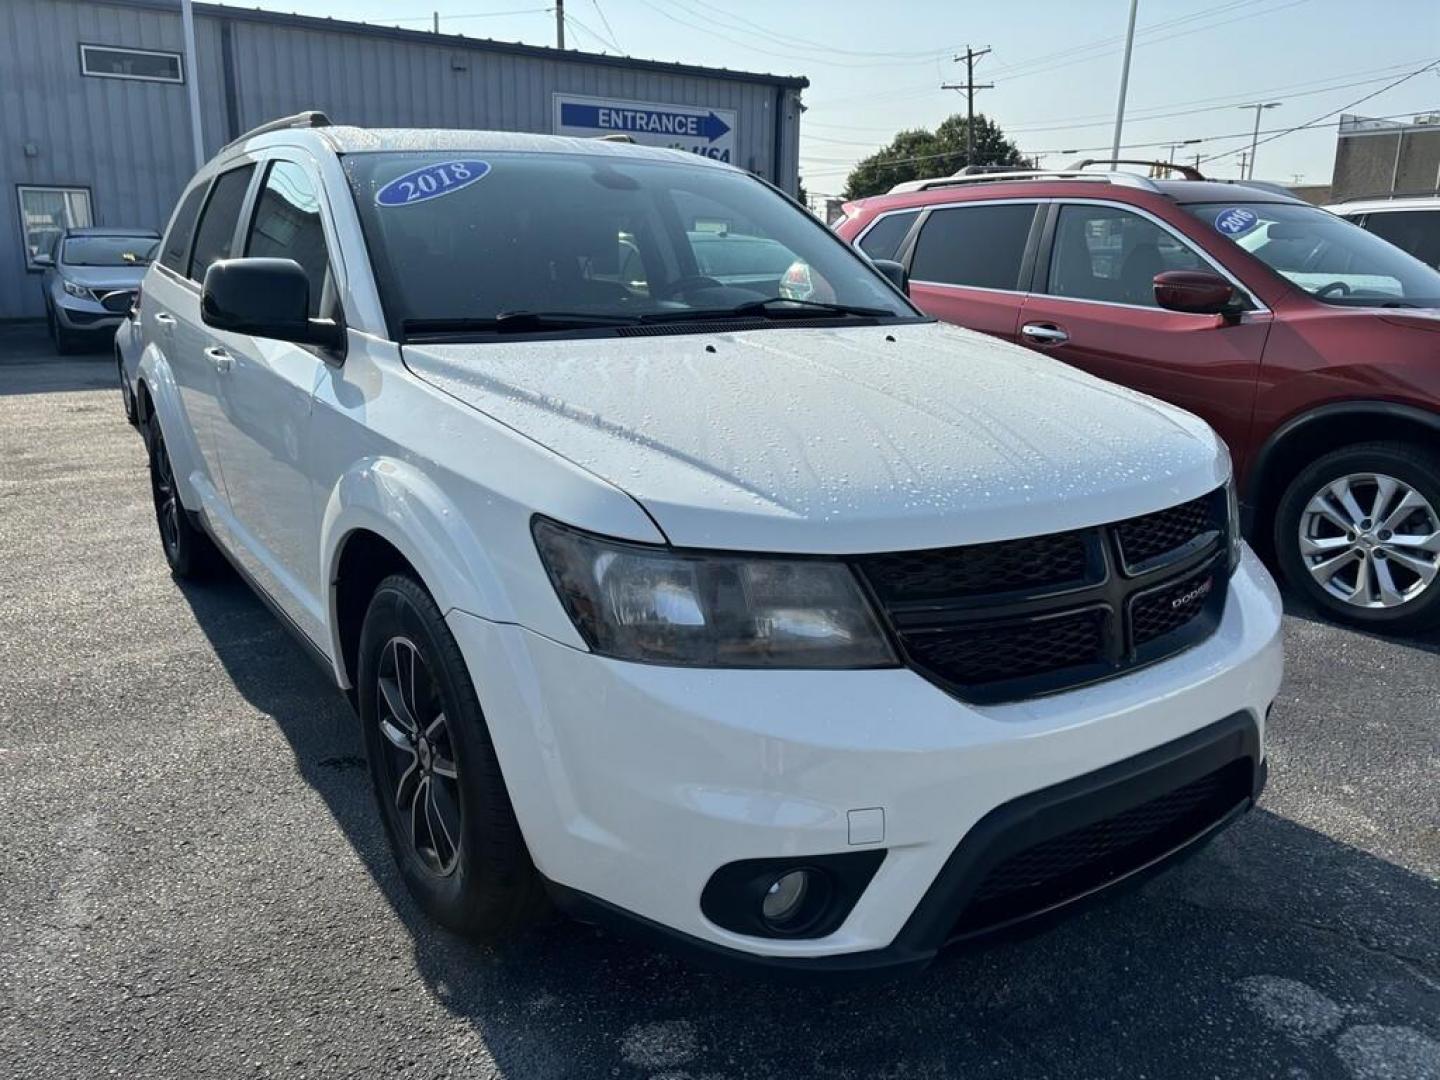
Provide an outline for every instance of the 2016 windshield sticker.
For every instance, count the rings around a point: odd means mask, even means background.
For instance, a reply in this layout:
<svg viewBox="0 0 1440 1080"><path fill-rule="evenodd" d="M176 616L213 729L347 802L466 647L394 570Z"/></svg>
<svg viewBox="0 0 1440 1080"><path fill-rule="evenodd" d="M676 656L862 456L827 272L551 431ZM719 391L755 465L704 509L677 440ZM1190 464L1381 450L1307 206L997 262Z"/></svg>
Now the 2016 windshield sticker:
<svg viewBox="0 0 1440 1080"><path fill-rule="evenodd" d="M388 182L376 192L375 203L384 207L397 207L425 201L453 193L483 178L491 169L487 162L475 160L457 160L428 165L404 174Z"/></svg>
<svg viewBox="0 0 1440 1080"><path fill-rule="evenodd" d="M1215 229L1228 236L1235 237L1243 234L1255 227L1259 220L1258 215L1252 211L1242 207L1232 207L1219 212L1214 221Z"/></svg>

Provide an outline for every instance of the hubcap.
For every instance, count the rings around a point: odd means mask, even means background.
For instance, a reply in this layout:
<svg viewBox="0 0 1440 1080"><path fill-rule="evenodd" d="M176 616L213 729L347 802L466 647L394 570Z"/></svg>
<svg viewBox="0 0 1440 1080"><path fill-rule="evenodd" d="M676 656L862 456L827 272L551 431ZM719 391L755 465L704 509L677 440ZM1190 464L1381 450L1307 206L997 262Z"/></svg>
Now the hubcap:
<svg viewBox="0 0 1440 1080"><path fill-rule="evenodd" d="M178 549L180 504L177 495L173 471L163 439L156 427L153 434L154 454L152 476L152 490L159 529L166 550L172 557Z"/></svg>
<svg viewBox="0 0 1440 1080"><path fill-rule="evenodd" d="M457 771L451 738L434 679L417 645L406 637L394 637L384 646L377 678L377 709L379 729L384 741L386 785L411 849L427 869L439 876L450 875L458 863L462 826Z"/></svg>
<svg viewBox="0 0 1440 1080"><path fill-rule="evenodd" d="M1357 473L1339 477L1314 494L1301 515L1298 538L1301 557L1312 578L1328 593L1347 604L1369 609L1394 608L1414 601L1431 586L1440 568L1440 518L1425 496L1396 478L1380 473Z"/></svg>

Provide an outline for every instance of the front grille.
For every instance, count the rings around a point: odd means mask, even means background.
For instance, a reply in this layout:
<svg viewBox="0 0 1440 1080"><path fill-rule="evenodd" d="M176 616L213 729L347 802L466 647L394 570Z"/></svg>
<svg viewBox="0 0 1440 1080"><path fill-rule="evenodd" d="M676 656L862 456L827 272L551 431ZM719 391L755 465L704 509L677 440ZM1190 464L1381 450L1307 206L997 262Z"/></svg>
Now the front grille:
<svg viewBox="0 0 1440 1080"><path fill-rule="evenodd" d="M908 664L962 700L984 703L1021 699L1104 679L1180 651L1204 639L1218 624L1226 595L1226 496L1222 488L1179 506L1108 525L999 543L858 557L854 564L875 596Z"/></svg>
<svg viewBox="0 0 1440 1080"><path fill-rule="evenodd" d="M95 290L96 298L107 311L119 313L128 312L133 304L134 290L118 290L106 292Z"/></svg>
<svg viewBox="0 0 1440 1080"><path fill-rule="evenodd" d="M951 937L961 937L1038 913L1094 890L1147 865L1201 834L1252 795L1253 765L1245 757L1150 800L1021 849L994 865L982 878L956 923Z"/></svg>

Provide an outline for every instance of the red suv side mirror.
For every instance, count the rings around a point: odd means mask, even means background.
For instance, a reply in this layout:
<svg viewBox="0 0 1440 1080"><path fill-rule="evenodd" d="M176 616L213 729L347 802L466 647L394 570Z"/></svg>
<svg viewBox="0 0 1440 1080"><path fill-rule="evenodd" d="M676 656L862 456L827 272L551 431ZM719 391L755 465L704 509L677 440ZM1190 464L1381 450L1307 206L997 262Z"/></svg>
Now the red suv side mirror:
<svg viewBox="0 0 1440 1080"><path fill-rule="evenodd" d="M1173 270L1159 273L1153 279L1155 300L1160 307L1175 311L1200 314L1224 314L1231 305L1234 290L1230 282L1214 272Z"/></svg>

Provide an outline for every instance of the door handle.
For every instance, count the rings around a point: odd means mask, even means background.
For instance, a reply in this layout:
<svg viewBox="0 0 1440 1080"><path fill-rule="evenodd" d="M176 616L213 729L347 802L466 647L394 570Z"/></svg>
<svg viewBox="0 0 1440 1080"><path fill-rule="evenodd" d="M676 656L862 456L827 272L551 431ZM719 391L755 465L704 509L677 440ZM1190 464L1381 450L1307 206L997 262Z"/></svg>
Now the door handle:
<svg viewBox="0 0 1440 1080"><path fill-rule="evenodd" d="M1054 346L1066 343L1069 339L1068 334L1062 329L1052 324L1028 323L1021 328L1021 336L1028 341L1036 344Z"/></svg>
<svg viewBox="0 0 1440 1080"><path fill-rule="evenodd" d="M166 332L172 330L176 322L175 318L171 315L162 311L155 315L156 322L165 328Z"/></svg>
<svg viewBox="0 0 1440 1080"><path fill-rule="evenodd" d="M232 355L222 348L213 346L203 349L204 353L219 373L228 373L233 366L234 362Z"/></svg>

